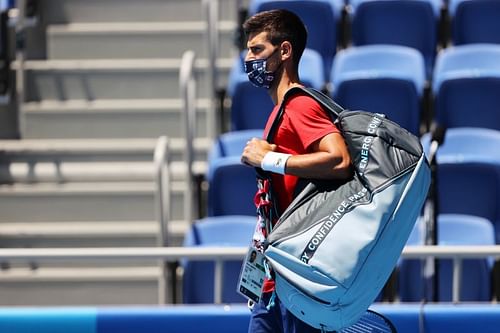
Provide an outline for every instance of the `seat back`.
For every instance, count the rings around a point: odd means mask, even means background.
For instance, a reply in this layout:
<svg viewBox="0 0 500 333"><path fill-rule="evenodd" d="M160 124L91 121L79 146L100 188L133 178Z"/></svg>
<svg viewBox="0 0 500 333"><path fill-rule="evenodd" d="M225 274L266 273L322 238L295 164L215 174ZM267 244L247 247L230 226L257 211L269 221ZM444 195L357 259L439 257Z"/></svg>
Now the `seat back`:
<svg viewBox="0 0 500 333"><path fill-rule="evenodd" d="M408 47L393 45L370 45L354 47L340 51L335 58L331 75L331 81L333 85L333 98L345 108L353 110L359 109L383 114L411 132L418 135L420 122L421 112L420 102L423 92L425 80L425 67L423 58L419 52Z"/></svg>
<svg viewBox="0 0 500 333"><path fill-rule="evenodd" d="M241 156L242 153L247 141L253 138L262 138L263 131L259 129L251 129L249 130L233 131L221 134L215 141L212 147L209 152L208 158L209 168L210 170L210 164L218 158L228 157L235 156Z"/></svg>
<svg viewBox="0 0 500 333"><path fill-rule="evenodd" d="M452 42L456 45L476 43L500 43L500 34L497 32L500 31L500 2L496 0L450 0L448 5L452 26Z"/></svg>
<svg viewBox="0 0 500 333"><path fill-rule="evenodd" d="M500 113L498 109L500 102L500 62L500 45L488 44L471 44L452 47L440 52L437 58L433 80L433 92L436 97L435 108L436 120L443 126L447 128L458 127L479 127L500 130Z"/></svg>
<svg viewBox="0 0 500 333"><path fill-rule="evenodd" d="M211 217L200 220L194 223L185 238L183 246L189 247L228 246L247 246L250 244L256 221L256 217L235 215L233 216L227 216ZM184 269L183 278L183 303L191 304L196 303L214 303L214 263L207 261L195 261L183 260L181 263ZM222 301L226 303L243 303L247 300L236 292L238 279L242 261L226 261L223 266Z"/></svg>
<svg viewBox="0 0 500 333"><path fill-rule="evenodd" d="M250 167L242 164L240 160L240 156L232 156L214 160L210 165L207 177L208 183L208 216L231 215L243 215L256 216L256 208L253 202L253 198L257 189L255 168Z"/></svg>
<svg viewBox="0 0 500 333"><path fill-rule="evenodd" d="M274 106L267 90L256 87L248 81L246 77L240 77L240 80L234 85L234 93L232 97L231 112L231 131L237 131L251 129L264 129L267 120Z"/></svg>
<svg viewBox="0 0 500 333"><path fill-rule="evenodd" d="M500 131L485 128L463 127L446 129L445 138L437 153L437 159L438 163L448 163L479 162L492 163L500 164L500 137ZM431 137L430 133L427 133L422 136L421 141L427 155L429 152Z"/></svg>
<svg viewBox="0 0 500 333"><path fill-rule="evenodd" d="M420 51L425 60L427 74L431 73L437 46L437 31L439 12L441 4L439 0L354 0L350 2L352 7L352 40L354 45L385 44L391 44L402 45L414 48Z"/></svg>
<svg viewBox="0 0 500 333"><path fill-rule="evenodd" d="M478 162L465 162L461 163L438 163L437 185L439 212L443 214L464 214L482 217L490 221L494 224L497 242L500 242L500 208L498 204L500 201L500 168L497 164Z"/></svg>

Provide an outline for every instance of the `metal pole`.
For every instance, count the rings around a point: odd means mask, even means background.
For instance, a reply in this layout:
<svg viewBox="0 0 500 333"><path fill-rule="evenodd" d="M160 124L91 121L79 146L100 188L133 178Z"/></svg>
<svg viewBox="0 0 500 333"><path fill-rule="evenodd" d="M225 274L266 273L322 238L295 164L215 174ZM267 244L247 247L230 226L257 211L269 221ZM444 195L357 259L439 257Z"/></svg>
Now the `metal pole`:
<svg viewBox="0 0 500 333"><path fill-rule="evenodd" d="M196 60L194 51L190 50L184 53L182 58L179 78L179 82L183 104L183 108L185 127L185 135L186 147L185 152L186 174L186 182L187 186L185 191L184 200L184 216L186 220L190 222L193 221L193 195L194 191L193 180L194 182L193 169L194 149L193 145L195 126L195 106L196 102L195 81L193 76L195 60Z"/></svg>
<svg viewBox="0 0 500 333"><path fill-rule="evenodd" d="M18 131L18 137L21 138L24 136L25 126L23 111L23 105L25 101L25 70L24 66L25 58L26 28L25 16L26 2L25 0L16 0L17 18L15 26L15 31L16 49L15 56L17 65L16 72L16 92Z"/></svg>
<svg viewBox="0 0 500 333"><path fill-rule="evenodd" d="M214 277L214 303L217 304L221 304L222 302L222 297L223 275L223 262L224 261L219 258L215 260Z"/></svg>
<svg viewBox="0 0 500 333"><path fill-rule="evenodd" d="M207 74L208 78L209 100L210 98L209 107L208 128L207 130L209 139L214 139L220 132L218 125L216 111L216 92L218 88L218 73L217 62L219 46L219 27L218 10L219 12L218 0L203 0L203 5L206 15L207 31L208 63Z"/></svg>
<svg viewBox="0 0 500 333"><path fill-rule="evenodd" d="M457 257L453 258L453 265L452 294L452 302L455 303L459 303L460 301L461 279L462 263L462 259Z"/></svg>
<svg viewBox="0 0 500 333"><path fill-rule="evenodd" d="M163 136L158 139L154 154L155 174L156 187L155 200L156 212L160 233L158 239L158 247L165 247L169 245L169 240L168 223L170 219L170 180L168 166L168 138ZM174 289L169 294L168 285L168 281L171 279L175 279L175 276L170 276L169 272L167 268L167 263L163 260L159 260L159 265L161 269L161 275L158 281L158 300L159 304L165 304L173 300Z"/></svg>

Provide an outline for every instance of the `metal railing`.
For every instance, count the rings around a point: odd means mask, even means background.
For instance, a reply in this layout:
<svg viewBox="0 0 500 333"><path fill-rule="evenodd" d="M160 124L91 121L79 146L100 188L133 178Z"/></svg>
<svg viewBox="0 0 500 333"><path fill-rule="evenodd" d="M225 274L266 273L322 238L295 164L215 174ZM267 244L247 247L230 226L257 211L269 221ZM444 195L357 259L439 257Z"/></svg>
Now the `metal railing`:
<svg viewBox="0 0 500 333"><path fill-rule="evenodd" d="M194 51L190 50L183 53L179 76L179 82L181 97L183 105L183 113L185 132L185 139L186 145L184 157L185 157L186 169L186 187L184 195L184 219L190 222L193 220L193 198L194 188L193 184L194 178L193 170L194 150L194 139L196 112L196 82L194 76L194 69L196 58Z"/></svg>
<svg viewBox="0 0 500 333"><path fill-rule="evenodd" d="M155 204L156 214L159 225L158 246L163 247L169 246L169 238L168 223L170 219L171 208L170 177L168 166L169 160L168 144L169 142L167 137L163 136L158 138L154 153L154 164L156 189L155 194ZM165 304L172 293L169 294L168 285L170 278L167 262L160 260L159 263L161 270L161 275L158 281L158 300L160 304Z"/></svg>
<svg viewBox="0 0 500 333"><path fill-rule="evenodd" d="M207 71L209 90L209 96L210 102L209 106L208 129L208 137L213 140L220 132L218 128L216 110L216 91L218 88L218 74L217 61L220 42L219 41L219 18L218 14L219 10L219 4L218 0L203 0L202 2L203 12L205 13L206 29L206 36L208 55L208 64Z"/></svg>
<svg viewBox="0 0 500 333"><path fill-rule="evenodd" d="M215 262L214 295L214 303L218 304L222 303L222 287L223 261L243 259L247 251L247 247L160 247L150 248L142 247L140 248L48 248L26 249L0 249L0 261L7 262L35 262L39 260L47 261L70 260L128 260L160 260L166 262L175 262L183 258L194 260ZM421 259L429 257L453 260L453 302L458 303L460 299L460 287L461 261L465 259L478 258L500 258L500 246L408 246L403 249L402 257L408 259ZM160 295L160 301L164 295Z"/></svg>

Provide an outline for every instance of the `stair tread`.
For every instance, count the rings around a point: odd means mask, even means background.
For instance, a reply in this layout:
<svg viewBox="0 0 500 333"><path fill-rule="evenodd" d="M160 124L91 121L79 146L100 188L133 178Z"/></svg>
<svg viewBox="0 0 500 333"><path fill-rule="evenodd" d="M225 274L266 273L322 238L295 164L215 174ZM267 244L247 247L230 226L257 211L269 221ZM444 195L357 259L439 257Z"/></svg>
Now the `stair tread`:
<svg viewBox="0 0 500 333"><path fill-rule="evenodd" d="M0 151L11 154L16 153L28 154L31 153L43 153L48 154L61 153L76 154L97 152L95 153L107 152L111 153L132 152L146 152L153 151L158 140L149 138L139 139L127 139L122 138L118 139L34 139L12 140L0 140ZM205 150L209 148L211 144L211 140L207 138L193 138L194 150ZM173 150L183 150L185 147L185 139L181 138L171 138L169 141L169 148Z"/></svg>
<svg viewBox="0 0 500 333"><path fill-rule="evenodd" d="M76 60L72 59L58 59L36 60L28 60L23 63L24 69L34 71L38 70L41 71L62 71L66 70L73 71L89 71L112 70L129 70L139 71L143 70L152 71L166 70L175 71L179 70L181 63L181 58L168 59L151 58L149 59L80 59ZM221 69L230 69L234 62L234 58L219 58L216 65ZM195 62L195 69L200 70L205 69L209 66L208 59L198 58ZM11 68L15 70L20 66L18 61L11 62Z"/></svg>
<svg viewBox="0 0 500 333"><path fill-rule="evenodd" d="M124 235L145 236L153 236L158 234L160 228L158 221L148 220L142 221L77 221L55 222L4 222L0 223L0 235L3 237L31 237L36 236L40 237L71 236L87 237L92 236L110 236L119 237ZM180 236L184 235L188 228L188 222L180 220L173 220L168 222L169 233L174 236Z"/></svg>
<svg viewBox="0 0 500 333"><path fill-rule="evenodd" d="M183 108L183 101L180 99L132 99L128 100L124 99L100 100L69 100L65 101L51 100L43 100L39 102L32 102L24 103L22 107L22 111L27 112L46 112L51 111L55 112L76 111L84 110L84 112L140 112L145 110L150 111L170 112L174 111L177 112ZM209 99L205 98L197 98L196 105L197 108L209 108Z"/></svg>
<svg viewBox="0 0 500 333"><path fill-rule="evenodd" d="M0 282L25 282L34 280L39 281L47 280L52 281L88 281L96 280L103 281L107 280L130 281L146 280L155 279L159 277L161 273L160 267L144 266L140 266L140 270L138 267L39 267L36 269L17 267L5 270L0 270Z"/></svg>
<svg viewBox="0 0 500 333"><path fill-rule="evenodd" d="M175 22L98 22L58 24L49 25L47 31L49 33L106 33L110 32L115 33L124 33L128 34L133 33L141 33L145 32L149 33L162 32L195 32L206 31L206 25L205 21L179 21ZM219 30L226 31L234 31L236 25L235 21L223 20L218 21Z"/></svg>

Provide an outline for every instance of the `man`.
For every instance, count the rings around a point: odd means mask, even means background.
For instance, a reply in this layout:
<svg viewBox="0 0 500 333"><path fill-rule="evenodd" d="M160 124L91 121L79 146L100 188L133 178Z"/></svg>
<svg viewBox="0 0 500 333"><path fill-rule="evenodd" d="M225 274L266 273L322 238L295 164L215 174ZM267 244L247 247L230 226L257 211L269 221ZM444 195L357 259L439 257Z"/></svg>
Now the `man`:
<svg viewBox="0 0 500 333"><path fill-rule="evenodd" d="M298 178L348 180L352 174L350 157L343 138L329 116L314 99L302 94L295 94L286 101L284 116L271 144L263 139L252 138L247 144L241 156L242 162L248 165L261 168L272 173L272 189L277 197L278 212L283 212L293 199ZM251 82L268 90L275 106L268 120L264 133L266 137L287 91L292 88L301 85L298 73L298 65L306 44L307 34L305 27L297 15L285 10L272 10L259 13L248 19L243 26L246 35L248 52L245 59L245 67ZM305 324L288 312L273 293L275 283L271 279L264 284L263 295L260 302L253 307L249 332L292 332L303 333L320 331Z"/></svg>

